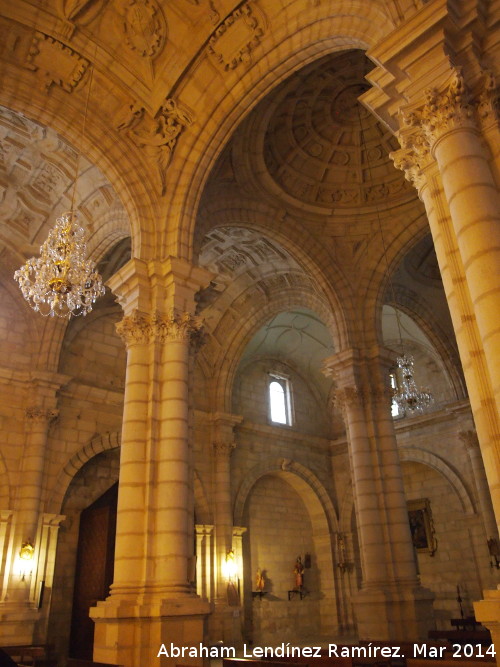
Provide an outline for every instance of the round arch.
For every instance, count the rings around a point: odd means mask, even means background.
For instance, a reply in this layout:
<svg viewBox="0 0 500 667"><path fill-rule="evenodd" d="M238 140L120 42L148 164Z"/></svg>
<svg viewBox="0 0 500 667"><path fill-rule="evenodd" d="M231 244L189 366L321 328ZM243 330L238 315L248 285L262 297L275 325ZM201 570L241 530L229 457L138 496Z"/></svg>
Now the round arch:
<svg viewBox="0 0 500 667"><path fill-rule="evenodd" d="M213 366L218 369L217 375L212 378L214 401L214 410L230 413L233 383L243 351L255 332L271 318L281 312L293 308L304 306L315 312L325 316L326 321L331 320L331 316L324 301L309 290L302 292L294 288L280 291L279 295L270 302L262 304L259 300L253 310L245 313L245 317L240 318L238 325L233 324L230 338L226 340L223 351L217 343L217 330L212 333L212 344L216 353L217 360ZM207 346L207 355L209 359L212 352L210 340ZM328 326L330 333L332 332L332 327ZM224 323L224 319L221 323L221 330ZM201 358L199 363L203 364Z"/></svg>
<svg viewBox="0 0 500 667"><path fill-rule="evenodd" d="M234 525L244 525L244 513L246 504L252 489L258 480L268 474L287 473L287 481L296 489L298 483L302 494L307 493L308 499L319 509L324 513L330 533L338 532L338 518L332 502L325 488L313 472L301 464L290 459L281 458L261 462L247 473L237 493L234 505Z"/></svg>
<svg viewBox="0 0 500 667"><path fill-rule="evenodd" d="M470 494L461 478L446 461L431 452L419 448L407 447L403 447L399 449L399 454L401 463L408 461L419 463L433 469L444 477L448 482L458 497L464 512L471 515L475 513L473 502Z"/></svg>
<svg viewBox="0 0 500 667"><path fill-rule="evenodd" d="M274 88L296 70L329 53L353 48L366 49L376 44L396 25L386 8L377 2L367 5L361 2L343 3L341 12L338 5L305 6L300 2L292 2L284 9L280 7L279 17L273 17L273 31L266 31L258 47L252 54L251 66L228 71L222 77L205 53L192 64L192 75L178 91L187 99L198 99L200 86L205 90L209 84L213 93L210 107L203 107L203 115L197 118L197 134L193 131L186 135L173 160L175 177L170 179L171 200L167 217L171 223L165 243L171 254L192 258L196 211L207 177L231 134L245 115ZM269 14L267 22L278 9L269 2L264 2L261 9ZM240 94L235 104L231 90L236 84Z"/></svg>
<svg viewBox="0 0 500 667"><path fill-rule="evenodd" d="M117 432L108 432L94 437L86 445L73 455L60 471L54 486L54 490L47 503L47 512L60 513L68 489L76 473L91 459L100 453L120 447L121 443L121 434Z"/></svg>

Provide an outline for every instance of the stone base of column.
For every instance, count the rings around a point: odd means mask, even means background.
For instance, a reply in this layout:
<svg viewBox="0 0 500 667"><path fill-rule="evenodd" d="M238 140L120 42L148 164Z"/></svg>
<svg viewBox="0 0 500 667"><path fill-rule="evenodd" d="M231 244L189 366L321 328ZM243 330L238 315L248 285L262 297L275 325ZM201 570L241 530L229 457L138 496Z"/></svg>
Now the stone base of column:
<svg viewBox="0 0 500 667"><path fill-rule="evenodd" d="M210 643L217 643L221 642L226 646L231 646L237 648L243 646L242 629L242 611L240 607L231 607L227 605L216 605L209 619L208 624Z"/></svg>
<svg viewBox="0 0 500 667"><path fill-rule="evenodd" d="M363 589L354 598L353 603L357 621L359 640L402 641L427 640L428 631L435 628L433 605L434 595L431 591L419 586L405 588Z"/></svg>
<svg viewBox="0 0 500 667"><path fill-rule="evenodd" d="M28 607L15 606L8 603L0 606L0 645L29 645L34 643L35 631L35 626L40 614L39 610Z"/></svg>
<svg viewBox="0 0 500 667"><path fill-rule="evenodd" d="M490 631L493 645L496 647L496 662L500 667L500 590L487 590L483 591L484 599L474 603L475 618L479 621Z"/></svg>
<svg viewBox="0 0 500 667"><path fill-rule="evenodd" d="M178 664L198 666L208 665L208 659L203 654L202 647L207 646L206 637L206 618L210 611L209 602L196 598L180 598L139 605L124 600L114 601L112 597L90 609L90 615L95 624L93 660L100 662L122 665L126 667L169 667Z"/></svg>

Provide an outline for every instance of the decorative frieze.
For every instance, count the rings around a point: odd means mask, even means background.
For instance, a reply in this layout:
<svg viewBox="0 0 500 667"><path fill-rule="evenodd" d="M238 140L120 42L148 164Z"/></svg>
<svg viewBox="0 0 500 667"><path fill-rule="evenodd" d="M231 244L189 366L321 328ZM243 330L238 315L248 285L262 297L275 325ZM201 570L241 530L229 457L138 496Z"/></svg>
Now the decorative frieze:
<svg viewBox="0 0 500 667"><path fill-rule="evenodd" d="M44 86L48 91L54 83L66 91L71 92L75 89L82 79L89 66L89 61L61 42L43 33L35 31L26 61L25 66L35 72L42 78Z"/></svg>
<svg viewBox="0 0 500 667"><path fill-rule="evenodd" d="M59 414L59 410L55 409L47 409L40 406L31 406L25 409L25 416L27 421L32 424L37 423L45 423L49 424L58 418Z"/></svg>
<svg viewBox="0 0 500 667"><path fill-rule="evenodd" d="M116 128L120 131L125 131L138 147L142 148L148 158L156 167L159 179L161 195L165 194L166 172L171 161L173 153L179 137L183 131L193 123L192 114L182 107L172 98L167 98L154 116L147 112L144 107L134 102L129 105L117 115L115 122Z"/></svg>
<svg viewBox="0 0 500 667"><path fill-rule="evenodd" d="M209 55L215 64L224 71L234 70L239 64L250 61L252 51L260 44L265 30L265 18L262 12L258 10L253 2L248 1L229 15L215 31L209 41L207 49Z"/></svg>

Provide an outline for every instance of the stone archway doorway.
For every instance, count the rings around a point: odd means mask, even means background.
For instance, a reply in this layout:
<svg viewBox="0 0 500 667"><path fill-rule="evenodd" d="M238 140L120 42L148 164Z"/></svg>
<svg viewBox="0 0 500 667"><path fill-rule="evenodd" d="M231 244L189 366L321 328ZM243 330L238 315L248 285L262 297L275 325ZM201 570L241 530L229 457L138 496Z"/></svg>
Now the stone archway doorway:
<svg viewBox="0 0 500 667"><path fill-rule="evenodd" d="M118 482L114 485L81 513L78 543L71 626L69 657L92 660L94 631L94 623L89 617L89 608L107 597L113 577L116 525Z"/></svg>

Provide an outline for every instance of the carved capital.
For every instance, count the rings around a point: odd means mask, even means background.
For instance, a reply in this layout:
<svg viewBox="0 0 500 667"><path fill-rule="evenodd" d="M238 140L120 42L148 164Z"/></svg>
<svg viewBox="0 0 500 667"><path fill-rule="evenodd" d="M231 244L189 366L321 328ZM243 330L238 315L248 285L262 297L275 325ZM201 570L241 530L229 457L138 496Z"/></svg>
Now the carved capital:
<svg viewBox="0 0 500 667"><path fill-rule="evenodd" d="M361 406L364 402L365 399L364 392L356 386L347 386L337 389L335 392L335 405L344 412L350 407L357 406Z"/></svg>
<svg viewBox="0 0 500 667"><path fill-rule="evenodd" d="M41 423L45 423L48 425L57 419L59 415L59 410L55 409L47 409L40 406L31 406L25 409L25 415L26 419L30 424Z"/></svg>
<svg viewBox="0 0 500 667"><path fill-rule="evenodd" d="M162 341L171 340L178 340L176 341L188 340L196 347L203 343L203 325L201 319L188 313L172 313L158 321L158 335Z"/></svg>
<svg viewBox="0 0 500 667"><path fill-rule="evenodd" d="M236 446L236 443L233 441L217 441L213 443L213 449L214 453L217 458L225 458L229 457Z"/></svg>
<svg viewBox="0 0 500 667"><path fill-rule="evenodd" d="M499 94L495 77L491 71L485 71L481 91L478 97L478 116L482 125L486 125L490 122L499 120Z"/></svg>
<svg viewBox="0 0 500 667"><path fill-rule="evenodd" d="M458 434L459 438L469 452L473 452L479 449L479 443L476 431L472 430L468 430L464 431L460 431Z"/></svg>
<svg viewBox="0 0 500 667"><path fill-rule="evenodd" d="M151 332L150 323L147 318L135 312L132 315L126 316L119 322L116 325L116 330L118 334L122 339L127 347L134 345L148 343L150 338Z"/></svg>
<svg viewBox="0 0 500 667"><path fill-rule="evenodd" d="M420 114L420 122L425 131L431 145L452 129L464 127L474 127L476 123L474 106L460 69L454 68L451 82L443 92L436 89L429 89L425 92L427 100Z"/></svg>
<svg viewBox="0 0 500 667"><path fill-rule="evenodd" d="M165 316L155 312L148 316L144 316L134 311L132 315L124 317L116 326L117 332L124 341L127 347L139 344L146 344L154 340L162 343L175 340L188 340L196 346L203 342L203 327L201 319L188 313L172 313Z"/></svg>

